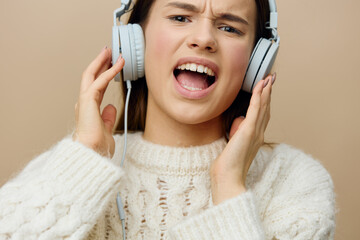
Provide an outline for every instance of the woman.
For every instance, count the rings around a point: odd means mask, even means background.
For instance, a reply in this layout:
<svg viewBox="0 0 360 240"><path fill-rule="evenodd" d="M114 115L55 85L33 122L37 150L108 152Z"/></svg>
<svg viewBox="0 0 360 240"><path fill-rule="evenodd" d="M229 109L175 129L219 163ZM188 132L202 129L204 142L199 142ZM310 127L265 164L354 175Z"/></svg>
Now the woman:
<svg viewBox="0 0 360 240"><path fill-rule="evenodd" d="M146 42L145 61L146 78L134 82L132 100L130 104L130 129L136 131L128 136L128 149L124 167L119 168L124 140L122 135L112 135L116 112L115 108L109 104L100 115L99 107L108 83L124 67L124 59L120 58L111 66L111 49L104 48L83 74L79 99L76 108L76 127L73 137L64 139L51 149L33 160L20 175L5 185L0 191L0 239L119 239L123 234L115 202L116 193L120 192L126 215L125 233L129 239L333 239L335 222L333 185L330 176L319 163L300 151L283 144L270 148L263 144L263 135L270 117L270 98L272 86L276 76L272 75L259 82L253 90L248 108L249 97L240 90L251 53L258 38L267 36L265 24L269 10L267 0L183 0L173 1L161 0L151 1L139 0L134 7L130 21L140 23L143 28ZM197 69L200 65L212 70L206 74L215 77L212 82L197 73L181 70L183 64L194 64Z"/></svg>

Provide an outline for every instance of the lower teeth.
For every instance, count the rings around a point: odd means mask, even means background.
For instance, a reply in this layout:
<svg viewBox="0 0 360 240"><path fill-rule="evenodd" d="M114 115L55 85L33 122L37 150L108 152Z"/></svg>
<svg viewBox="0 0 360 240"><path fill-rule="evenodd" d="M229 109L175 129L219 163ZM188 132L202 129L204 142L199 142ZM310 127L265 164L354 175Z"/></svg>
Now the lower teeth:
<svg viewBox="0 0 360 240"><path fill-rule="evenodd" d="M188 90L193 91L197 91L204 90L202 88L198 88L190 87L185 85L181 85L182 87Z"/></svg>

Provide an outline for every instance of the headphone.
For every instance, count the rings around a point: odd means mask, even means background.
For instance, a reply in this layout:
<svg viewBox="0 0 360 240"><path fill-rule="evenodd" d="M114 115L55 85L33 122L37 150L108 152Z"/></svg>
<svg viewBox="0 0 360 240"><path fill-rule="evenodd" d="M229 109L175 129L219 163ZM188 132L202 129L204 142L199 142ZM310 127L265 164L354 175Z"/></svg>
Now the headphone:
<svg viewBox="0 0 360 240"><path fill-rule="evenodd" d="M114 11L114 24L112 34L112 62L115 63L121 52L124 59L126 59L122 72L124 80L136 80L139 78L144 77L145 73L144 66L144 58L145 46L144 35L141 26L138 24L129 24L125 25L120 21L120 17L130 8L131 0L121 0L121 7ZM120 81L120 73L115 76L115 81ZM117 20L119 18L120 26L117 25Z"/></svg>
<svg viewBox="0 0 360 240"><path fill-rule="evenodd" d="M120 17L129 9L132 0L121 0L121 7L114 11L114 24L112 34L112 62L115 63L118 58L120 53L122 53L124 59L126 59L122 72L124 80L137 80L137 79L145 76L144 65L144 58L145 44L143 31L139 24L129 24L125 25L120 21ZM267 75L268 75L274 63L279 48L280 38L277 32L277 24L278 20L277 11L275 0L269 0L270 15L270 19L266 24L266 29L271 30L272 37L268 39L262 37L257 43L251 55L242 86L242 90L251 93L255 85ZM120 73L115 76L115 81L120 81ZM116 25L119 18L120 26Z"/></svg>
<svg viewBox="0 0 360 240"><path fill-rule="evenodd" d="M269 0L270 16L270 20L266 24L266 29L271 30L272 35L270 39L260 38L255 47L252 53L243 82L242 90L251 93L255 85L266 76L268 75L275 61L279 48L280 38L277 32L277 24L278 20L277 11L275 0Z"/></svg>

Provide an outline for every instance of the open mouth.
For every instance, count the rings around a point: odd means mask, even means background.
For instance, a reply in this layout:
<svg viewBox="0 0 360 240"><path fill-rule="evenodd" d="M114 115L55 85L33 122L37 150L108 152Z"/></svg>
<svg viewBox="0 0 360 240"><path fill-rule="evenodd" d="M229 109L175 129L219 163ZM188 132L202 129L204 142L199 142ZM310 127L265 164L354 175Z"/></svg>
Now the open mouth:
<svg viewBox="0 0 360 240"><path fill-rule="evenodd" d="M174 71L174 75L179 84L184 88L190 91L201 91L208 88L213 84L214 84L216 80L216 76L214 70L206 66L193 63L188 63L177 66Z"/></svg>

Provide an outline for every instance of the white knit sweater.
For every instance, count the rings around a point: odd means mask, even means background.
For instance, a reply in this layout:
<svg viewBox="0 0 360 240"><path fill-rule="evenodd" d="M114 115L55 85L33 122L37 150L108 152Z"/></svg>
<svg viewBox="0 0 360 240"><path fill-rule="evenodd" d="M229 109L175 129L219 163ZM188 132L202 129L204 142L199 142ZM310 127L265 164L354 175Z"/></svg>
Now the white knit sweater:
<svg viewBox="0 0 360 240"><path fill-rule="evenodd" d="M115 195L119 191L125 205L127 239L187 239L252 239L334 239L335 220L333 184L330 176L321 164L302 152L283 144L277 145L273 150L261 148L251 166L246 180L247 192L216 206L212 204L210 188L209 168L211 163L222 151L226 143L222 138L208 145L186 148L178 148L155 145L142 139L142 133L128 135L128 150L123 170L119 166L121 160L123 141L122 136L115 136L116 150L114 157L110 160L99 155L91 150L67 137L52 148L35 159L16 177L3 186L0 192L0 239L52 239L122 239L122 230L115 202Z"/></svg>

